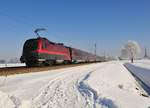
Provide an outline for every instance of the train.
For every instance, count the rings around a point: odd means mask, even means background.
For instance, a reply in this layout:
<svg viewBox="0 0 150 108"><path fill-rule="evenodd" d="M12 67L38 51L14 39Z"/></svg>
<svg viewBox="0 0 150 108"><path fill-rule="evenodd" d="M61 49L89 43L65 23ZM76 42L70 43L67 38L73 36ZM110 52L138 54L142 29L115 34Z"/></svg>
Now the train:
<svg viewBox="0 0 150 108"><path fill-rule="evenodd" d="M103 61L103 58L94 54L88 53L90 52L83 51L79 49L66 46L62 43L58 43L50 41L46 38L42 37L36 37L38 38L34 38L26 40L23 46L22 56L20 58L21 63L25 63L27 67L38 66L46 66L55 64L60 63L67 64L74 63L97 62Z"/></svg>

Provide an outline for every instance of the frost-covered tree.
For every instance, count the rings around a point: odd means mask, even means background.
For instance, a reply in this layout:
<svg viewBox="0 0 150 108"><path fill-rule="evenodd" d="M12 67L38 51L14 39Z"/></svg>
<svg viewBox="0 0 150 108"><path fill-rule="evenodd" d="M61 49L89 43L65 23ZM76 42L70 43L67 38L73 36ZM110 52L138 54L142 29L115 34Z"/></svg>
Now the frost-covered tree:
<svg viewBox="0 0 150 108"><path fill-rule="evenodd" d="M123 47L121 50L121 56L119 56L123 59L129 58L128 57L128 51Z"/></svg>
<svg viewBox="0 0 150 108"><path fill-rule="evenodd" d="M136 41L128 41L122 49L121 52L121 56L126 58L130 58L130 59L133 64L133 60L139 56L141 52L141 49L139 45Z"/></svg>

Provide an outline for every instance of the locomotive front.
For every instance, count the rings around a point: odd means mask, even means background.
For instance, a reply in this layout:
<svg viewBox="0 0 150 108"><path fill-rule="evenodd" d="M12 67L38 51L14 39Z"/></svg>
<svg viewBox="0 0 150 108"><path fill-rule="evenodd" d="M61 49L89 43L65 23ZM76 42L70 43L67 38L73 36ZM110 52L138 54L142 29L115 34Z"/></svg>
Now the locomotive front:
<svg viewBox="0 0 150 108"><path fill-rule="evenodd" d="M48 41L48 39L40 37L36 38L38 39L30 39L26 41L23 47L23 50L22 55L20 59L20 60L22 63L26 63L26 66L29 67L34 66L38 66L51 65L56 64L57 61L61 61L65 63L70 63L71 61L70 49L71 50L69 47L66 47L61 44L59 44Z"/></svg>
<svg viewBox="0 0 150 108"><path fill-rule="evenodd" d="M20 59L20 60L22 63L26 63L27 66L32 66L37 65L38 55L39 54L35 52L39 47L39 39L30 39L28 40L24 43L22 55Z"/></svg>

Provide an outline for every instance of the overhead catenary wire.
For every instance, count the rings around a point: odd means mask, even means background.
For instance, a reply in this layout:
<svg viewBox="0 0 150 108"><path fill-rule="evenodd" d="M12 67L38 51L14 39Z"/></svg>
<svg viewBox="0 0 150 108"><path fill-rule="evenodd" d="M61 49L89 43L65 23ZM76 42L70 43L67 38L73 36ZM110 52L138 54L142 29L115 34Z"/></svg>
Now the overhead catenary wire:
<svg viewBox="0 0 150 108"><path fill-rule="evenodd" d="M22 20L26 18L22 18L18 19L20 18L15 18L15 17L10 15L6 13L1 10L0 11L0 16L6 17L8 19L16 23L22 24L27 26L31 28L35 28L35 25L32 24L24 20Z"/></svg>

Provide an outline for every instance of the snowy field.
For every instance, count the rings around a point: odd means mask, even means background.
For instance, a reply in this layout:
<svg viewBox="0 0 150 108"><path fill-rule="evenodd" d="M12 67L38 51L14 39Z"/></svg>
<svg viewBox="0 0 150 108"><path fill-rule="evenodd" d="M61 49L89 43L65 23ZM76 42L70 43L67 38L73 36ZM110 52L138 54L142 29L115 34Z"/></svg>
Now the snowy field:
<svg viewBox="0 0 150 108"><path fill-rule="evenodd" d="M111 62L101 63L89 64L87 65L68 68L48 71L36 73L23 74L19 75L14 75L6 77L0 77L0 108L150 108L150 97L144 97L140 94L145 93L135 80L128 70L124 67L122 62L116 61Z"/></svg>
<svg viewBox="0 0 150 108"><path fill-rule="evenodd" d="M146 59L145 60L141 60L135 61L134 65L142 68L149 69L150 69L150 60Z"/></svg>
<svg viewBox="0 0 150 108"><path fill-rule="evenodd" d="M9 67L14 67L25 66L25 63L8 63L6 64L0 64L0 68Z"/></svg>

